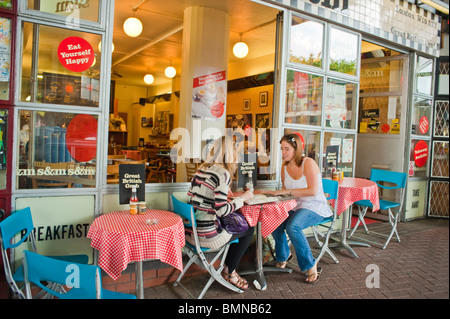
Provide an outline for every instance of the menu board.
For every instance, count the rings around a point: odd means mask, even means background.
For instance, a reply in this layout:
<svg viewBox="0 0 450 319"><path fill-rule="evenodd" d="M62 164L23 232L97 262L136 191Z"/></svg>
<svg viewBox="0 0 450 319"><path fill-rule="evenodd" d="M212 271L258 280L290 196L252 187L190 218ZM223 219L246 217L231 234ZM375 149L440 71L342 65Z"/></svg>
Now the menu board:
<svg viewBox="0 0 450 319"><path fill-rule="evenodd" d="M145 171L145 164L119 164L119 204L128 204L131 196L132 185L136 185L137 191L137 196L139 201L145 201L145 182L146 178Z"/></svg>
<svg viewBox="0 0 450 319"><path fill-rule="evenodd" d="M257 183L257 163L255 154L244 154L244 159L238 166L238 188L242 188L247 185L248 182L251 176L253 187L255 187ZM252 158L254 159L256 160L252 160ZM251 156L248 155L253 155Z"/></svg>
<svg viewBox="0 0 450 319"><path fill-rule="evenodd" d="M87 106L99 107L99 87L100 83L99 80L90 78L83 76L76 76L60 74L43 73L44 89L44 103Z"/></svg>

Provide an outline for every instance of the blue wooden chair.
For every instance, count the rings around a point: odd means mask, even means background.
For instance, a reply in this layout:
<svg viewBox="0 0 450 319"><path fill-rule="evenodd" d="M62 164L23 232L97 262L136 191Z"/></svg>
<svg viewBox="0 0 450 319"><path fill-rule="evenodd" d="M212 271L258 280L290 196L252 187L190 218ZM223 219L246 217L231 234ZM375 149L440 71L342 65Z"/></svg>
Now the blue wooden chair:
<svg viewBox="0 0 450 319"><path fill-rule="evenodd" d="M406 183L407 177L406 173L375 169L371 169L371 173L370 180L376 183L380 189L396 190L400 190L400 202L395 202L382 199L379 200L380 210L387 210L389 221L391 228L389 234L383 234L371 231L370 233L387 238L387 239L383 244L375 241L371 241L372 244L379 245L384 249L386 248L392 237L395 234L399 243L400 239L397 229L399 215L402 209L405 193ZM348 238L352 237L359 225L362 223L367 234L369 231L364 221L364 218L369 208L373 208L372 203L368 200L362 200L354 203L354 204L358 205L358 220Z"/></svg>
<svg viewBox="0 0 450 319"><path fill-rule="evenodd" d="M335 222L337 217L337 213L338 191L339 185L337 181L326 179L322 179L323 189L325 196L328 201L334 200L334 205L330 205L332 206L333 215L325 219L321 222L313 226L312 227L314 237L317 244L320 248L320 252L316 258L317 264L323 256L325 252L332 258L335 263L339 263L338 259L335 256L329 248L328 245L330 237L333 231Z"/></svg>
<svg viewBox="0 0 450 319"><path fill-rule="evenodd" d="M128 294L115 292L103 289L101 282L101 272L98 266L82 264L59 260L49 257L43 256L33 252L25 250L23 260L25 288L27 299L32 299L31 287L31 283L37 286L51 295L60 299L136 299L136 296ZM49 286L44 283L51 282L66 287L63 291L58 289L54 290Z"/></svg>
<svg viewBox="0 0 450 319"><path fill-rule="evenodd" d="M174 212L183 218L184 222L184 226L192 229L195 242L195 246L186 241L186 252L189 258L188 262L182 272L174 283L174 286L180 285L192 298L195 298L180 282L184 275L193 263L194 263L209 272L210 277L197 299L202 299L205 294L213 282L216 281L231 290L240 293L244 291L229 283L222 277L221 273L223 269L225 260L229 249L230 244L239 242L237 240L228 243L219 249L215 250L203 247L201 248L197 233L196 223L193 206L179 200L172 194L172 203ZM215 254L211 261L208 261L204 253L215 253ZM221 259L220 266L216 269L213 265L220 257Z"/></svg>
<svg viewBox="0 0 450 319"><path fill-rule="evenodd" d="M6 279L13 293L15 298L25 299L25 296L23 292L23 287L18 287L23 284L24 280L23 271L23 266L19 266L15 272L13 272L13 265L10 261L7 250L16 248L22 245L27 239L30 242L32 251L37 252L36 248L33 222L30 208L28 207L13 213L0 223L0 243ZM87 264L89 257L86 255L67 255L65 256L52 256L55 258L73 262ZM20 239L15 242L17 235L21 235L19 234L24 233Z"/></svg>

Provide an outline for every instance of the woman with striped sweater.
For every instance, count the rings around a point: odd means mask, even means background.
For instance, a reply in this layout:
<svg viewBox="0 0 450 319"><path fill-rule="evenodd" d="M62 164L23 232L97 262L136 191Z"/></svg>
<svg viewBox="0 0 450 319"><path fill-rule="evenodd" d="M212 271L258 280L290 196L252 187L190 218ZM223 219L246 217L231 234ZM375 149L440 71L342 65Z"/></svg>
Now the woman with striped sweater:
<svg viewBox="0 0 450 319"><path fill-rule="evenodd" d="M253 193L248 191L240 196L229 201L228 196L232 179L237 167L236 162L236 151L232 138L225 136L216 140L204 164L198 169L191 182L191 186L188 192L190 197L190 201L195 210L195 216L197 224L197 232L201 246L213 249L219 248L229 242L239 238L239 242L231 245L225 261L225 265L222 275L227 281L241 289L247 289L248 285L247 281L238 275L236 271L240 261L248 247L253 235L254 229L250 227L247 231L237 234L231 234L220 227L217 219L227 215L243 206L245 201L253 198ZM194 238L188 232L185 237L190 243L194 244Z"/></svg>

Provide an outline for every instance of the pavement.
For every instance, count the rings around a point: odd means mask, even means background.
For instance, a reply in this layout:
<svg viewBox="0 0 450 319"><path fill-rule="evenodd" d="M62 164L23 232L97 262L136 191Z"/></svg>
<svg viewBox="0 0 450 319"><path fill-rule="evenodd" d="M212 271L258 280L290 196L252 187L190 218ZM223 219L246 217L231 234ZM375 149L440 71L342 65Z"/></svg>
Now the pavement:
<svg viewBox="0 0 450 319"><path fill-rule="evenodd" d="M293 268L292 274L271 272L266 272L267 290L258 290L252 283L256 277L252 275L244 276L250 284L250 288L241 294L230 291L216 282L212 284L204 298L205 302L213 300L228 300L234 302L264 301L311 299L368 299L372 300L409 299L449 299L449 219L430 219L432 218L399 223L398 227L401 243L393 238L385 250L374 246L369 247L353 246L359 258L352 258L346 250L333 249L340 263L336 263L325 255L319 263L323 270L320 280L313 284L306 283L304 274L299 270L295 258L287 266ZM171 283L158 286L145 288L145 299L176 299L178 305L188 305L189 295L180 287L174 287ZM207 273L182 279L183 285L197 296L208 279ZM386 232L388 225L387 221L368 225L370 232ZM238 272L253 267L253 261L242 262ZM355 235L369 238L360 226ZM178 312L189 310L180 308Z"/></svg>

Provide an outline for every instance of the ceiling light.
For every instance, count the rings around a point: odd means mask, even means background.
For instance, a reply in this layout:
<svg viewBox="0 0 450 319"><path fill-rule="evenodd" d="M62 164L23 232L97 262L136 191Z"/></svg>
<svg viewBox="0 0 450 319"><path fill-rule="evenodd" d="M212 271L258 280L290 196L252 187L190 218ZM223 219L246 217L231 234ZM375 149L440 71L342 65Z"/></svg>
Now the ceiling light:
<svg viewBox="0 0 450 319"><path fill-rule="evenodd" d="M154 81L154 79L153 75L149 74L146 74L144 77L144 81L147 85L151 85Z"/></svg>
<svg viewBox="0 0 450 319"><path fill-rule="evenodd" d="M98 45L98 48L101 53L102 47L102 42L100 41ZM114 52L115 47L113 42L112 44L112 48L111 52Z"/></svg>
<svg viewBox="0 0 450 319"><path fill-rule="evenodd" d="M165 69L165 73L166 77L171 78L175 77L176 73L176 69L172 66L170 66Z"/></svg>
<svg viewBox="0 0 450 319"><path fill-rule="evenodd" d="M233 54L238 58L243 58L247 56L249 51L248 45L246 43L242 42L242 34L240 34L240 41L235 44L233 48Z"/></svg>
<svg viewBox="0 0 450 319"><path fill-rule="evenodd" d="M138 18L132 17L128 17L130 18L126 19L123 25L124 32L129 36L132 37L136 37L140 35L143 29L143 26L141 22Z"/></svg>

